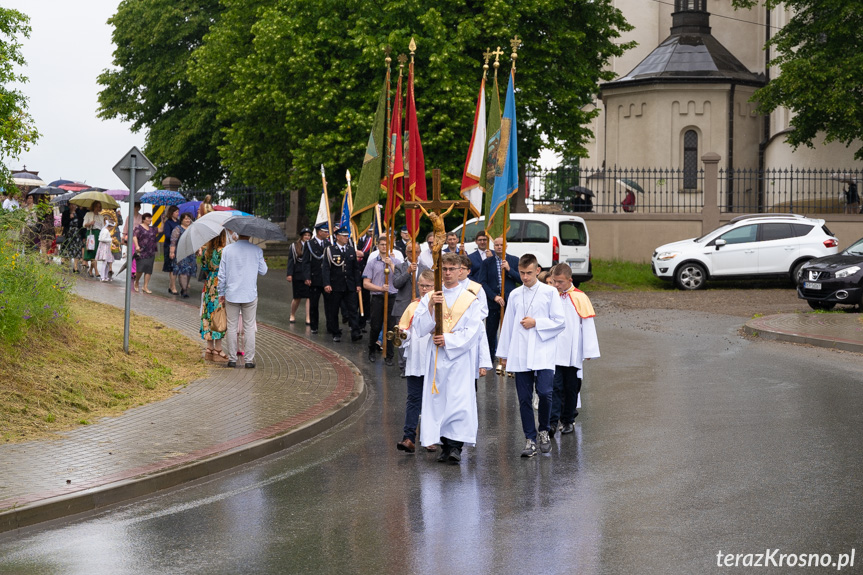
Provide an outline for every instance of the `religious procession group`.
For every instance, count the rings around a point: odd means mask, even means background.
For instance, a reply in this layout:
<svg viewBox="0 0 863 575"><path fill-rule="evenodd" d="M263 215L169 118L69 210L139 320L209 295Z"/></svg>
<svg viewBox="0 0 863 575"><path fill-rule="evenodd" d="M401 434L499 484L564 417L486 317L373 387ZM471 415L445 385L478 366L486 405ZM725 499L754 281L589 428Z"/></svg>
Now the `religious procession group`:
<svg viewBox="0 0 863 575"><path fill-rule="evenodd" d="M477 250L468 256L452 233L446 235L446 246L436 258L433 232L427 238L430 247L412 262L409 254L416 252L405 227L400 238L388 251L386 236L379 237L374 251L374 236L370 233L351 246L348 228L338 228L335 243L329 243L326 223L317 225L314 239L308 228L291 248L287 277L294 287L293 314L304 297L309 303L307 318L312 333L319 333L318 306L323 295L327 329L337 343L341 340L340 316L351 328L351 341L360 341L366 322L370 323L368 361L375 363L379 339L385 332L399 349L399 369L408 386L403 440L397 443L398 450L414 454L420 426L419 444L431 452L442 446L437 461L459 463L464 445L475 445L478 427L476 395L477 379L493 368L492 358L498 356L503 371L514 373L526 445L520 456L533 457L539 451L549 453L555 432L573 433L584 360L599 357L593 309L588 297L572 285L572 269L563 263L542 274L534 255L518 257L502 254L503 238L494 239L494 250L488 249L488 235L482 231L476 236ZM394 345L385 346L385 365L394 365ZM369 295L363 314L359 314L360 293ZM440 290L435 290L435 269L439 269L443 281ZM532 401L538 395L536 418Z"/></svg>
<svg viewBox="0 0 863 575"><path fill-rule="evenodd" d="M514 373L526 445L520 455L527 458L551 451L551 437L560 429L563 434L573 433L584 359L599 357L593 309L586 295L572 286L572 271L567 264L557 264L542 281L536 257L526 254L519 259L505 253L509 200L519 188L514 80L519 37L510 40L512 64L502 113L498 96L497 76L502 50L487 51L460 193L462 200L441 200L440 170L433 170L433 198L427 196L425 166L415 102L414 69L415 41L411 39L406 95L402 98L402 71L409 58L401 54L395 97L391 99L389 51L386 58L387 72L366 150L356 198L351 197L350 175L334 244L327 240L331 227L325 174L322 167L323 193L314 232L306 228L291 249L287 275L293 286L292 322L301 298L307 298L307 321L312 332L317 334L319 298L324 298L327 329L336 343L341 341L340 315L351 328L351 341L361 340L365 320L369 323L369 362L375 362L380 338L386 365L393 365L394 351L385 336L400 347L400 366L407 383L406 418L399 450L414 454L418 445L432 452L441 447L437 461L459 463L464 445L476 445L478 425L476 396L477 380L493 367L492 357L500 358L500 371ZM465 238L446 232L443 218L455 209L464 210L464 217L485 215L485 230L476 235L477 250L468 256L463 249ZM420 251L418 237L421 217L429 218L433 230L425 237L429 249ZM487 116L485 80L493 56L494 81ZM406 221L396 238L395 214L403 207ZM382 188L387 196L383 218L378 204ZM539 396L536 417L533 396Z"/></svg>

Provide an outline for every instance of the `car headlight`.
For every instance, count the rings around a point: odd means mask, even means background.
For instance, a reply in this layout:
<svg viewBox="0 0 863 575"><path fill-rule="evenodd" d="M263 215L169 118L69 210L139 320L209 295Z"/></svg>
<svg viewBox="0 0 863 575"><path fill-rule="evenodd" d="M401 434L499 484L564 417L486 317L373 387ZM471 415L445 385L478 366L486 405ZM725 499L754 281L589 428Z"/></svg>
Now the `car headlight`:
<svg viewBox="0 0 863 575"><path fill-rule="evenodd" d="M856 274L861 269L860 266L850 266L852 267L845 268L835 273L835 278L839 279L847 277Z"/></svg>
<svg viewBox="0 0 863 575"><path fill-rule="evenodd" d="M665 261L673 259L679 255L679 252L662 252L657 255L657 259L661 261Z"/></svg>

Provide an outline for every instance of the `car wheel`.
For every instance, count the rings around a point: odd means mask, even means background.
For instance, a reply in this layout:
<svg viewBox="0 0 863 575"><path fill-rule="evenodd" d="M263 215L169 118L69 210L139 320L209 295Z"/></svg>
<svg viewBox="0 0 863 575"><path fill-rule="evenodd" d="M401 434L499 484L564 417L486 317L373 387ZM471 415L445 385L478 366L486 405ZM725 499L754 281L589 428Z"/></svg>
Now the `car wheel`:
<svg viewBox="0 0 863 575"><path fill-rule="evenodd" d="M678 287L684 290L697 290L704 287L706 279L706 273L704 268L700 265L696 263L685 263L678 268L675 273L675 280Z"/></svg>
<svg viewBox="0 0 863 575"><path fill-rule="evenodd" d="M805 260L796 264L792 269L790 273L790 279L792 283L795 287L799 284L801 277L802 267L810 260Z"/></svg>
<svg viewBox="0 0 863 575"><path fill-rule="evenodd" d="M807 302L813 310L832 310L837 304L833 302L822 302L807 300Z"/></svg>

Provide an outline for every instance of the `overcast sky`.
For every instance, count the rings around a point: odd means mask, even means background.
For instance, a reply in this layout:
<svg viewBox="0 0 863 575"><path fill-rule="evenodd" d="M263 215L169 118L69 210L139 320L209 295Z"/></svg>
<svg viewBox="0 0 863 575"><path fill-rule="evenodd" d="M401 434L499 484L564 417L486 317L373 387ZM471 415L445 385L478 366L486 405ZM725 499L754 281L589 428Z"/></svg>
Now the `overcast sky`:
<svg viewBox="0 0 863 575"><path fill-rule="evenodd" d="M144 133L133 134L126 123L115 120L101 120L96 116L98 86L95 78L105 69L110 67L112 58L111 27L106 23L116 10L119 0L88 0L84 2L65 0L0 0L3 7L16 9L28 15L32 31L29 39L24 39L22 51L28 65L23 71L30 81L19 88L29 97L29 111L42 138L16 161L10 159L9 167L15 171L26 165L28 170L38 171L41 178L47 182L60 178L75 180L103 188L124 188L123 183L112 173L112 168L132 146L144 147ZM154 189L148 183L142 190Z"/></svg>

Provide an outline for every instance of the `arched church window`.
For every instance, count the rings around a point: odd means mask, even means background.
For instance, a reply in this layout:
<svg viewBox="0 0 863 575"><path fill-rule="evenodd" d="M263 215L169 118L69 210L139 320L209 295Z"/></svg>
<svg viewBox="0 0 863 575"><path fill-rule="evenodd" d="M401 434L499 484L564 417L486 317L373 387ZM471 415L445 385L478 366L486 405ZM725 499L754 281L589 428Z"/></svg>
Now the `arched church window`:
<svg viewBox="0 0 863 575"><path fill-rule="evenodd" d="M684 133L683 142L683 185L684 189L696 189L698 181L698 136L695 130L688 130Z"/></svg>

